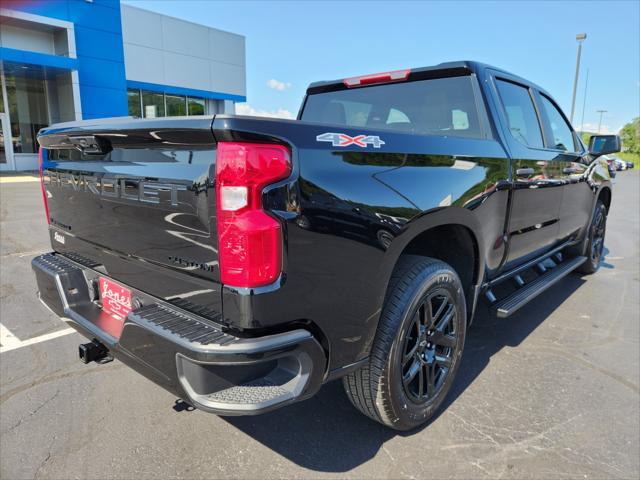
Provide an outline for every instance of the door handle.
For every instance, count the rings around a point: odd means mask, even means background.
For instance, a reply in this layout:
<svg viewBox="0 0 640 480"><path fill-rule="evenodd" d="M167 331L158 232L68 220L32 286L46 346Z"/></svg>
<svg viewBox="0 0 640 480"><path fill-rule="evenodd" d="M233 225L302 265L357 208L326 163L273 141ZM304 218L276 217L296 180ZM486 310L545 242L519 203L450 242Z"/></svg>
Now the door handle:
<svg viewBox="0 0 640 480"><path fill-rule="evenodd" d="M534 169L532 168L520 168L516 170L516 175L519 176L526 176L533 175L534 173Z"/></svg>
<svg viewBox="0 0 640 480"><path fill-rule="evenodd" d="M572 174L579 173L579 169L576 167L567 167L562 169L563 174Z"/></svg>

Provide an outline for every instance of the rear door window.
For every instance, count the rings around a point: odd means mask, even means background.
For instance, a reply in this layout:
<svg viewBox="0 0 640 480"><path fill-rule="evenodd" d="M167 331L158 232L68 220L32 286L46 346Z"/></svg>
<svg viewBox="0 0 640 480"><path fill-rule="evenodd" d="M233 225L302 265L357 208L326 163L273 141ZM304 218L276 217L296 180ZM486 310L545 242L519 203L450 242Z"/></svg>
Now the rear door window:
<svg viewBox="0 0 640 480"><path fill-rule="evenodd" d="M456 77L422 80L379 85L313 94L308 96L301 118L302 120L356 127L393 130L418 134L481 138L485 138L481 122L485 117L479 114L471 76Z"/></svg>
<svg viewBox="0 0 640 480"><path fill-rule="evenodd" d="M518 141L529 147L540 148L544 148L542 133L533 102L528 88L508 81L497 79L496 83L498 90L507 118L508 126L511 133Z"/></svg>

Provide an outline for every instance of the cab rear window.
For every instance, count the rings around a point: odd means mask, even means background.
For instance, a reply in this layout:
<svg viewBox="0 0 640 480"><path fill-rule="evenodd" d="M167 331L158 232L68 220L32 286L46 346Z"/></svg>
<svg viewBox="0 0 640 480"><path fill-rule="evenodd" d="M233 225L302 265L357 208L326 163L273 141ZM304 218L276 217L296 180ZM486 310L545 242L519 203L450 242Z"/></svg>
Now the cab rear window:
<svg viewBox="0 0 640 480"><path fill-rule="evenodd" d="M485 138L485 134L481 123L485 117L483 111L479 113L471 76L460 76L380 85L313 94L308 96L301 116L301 120L353 127L394 130L414 134Z"/></svg>

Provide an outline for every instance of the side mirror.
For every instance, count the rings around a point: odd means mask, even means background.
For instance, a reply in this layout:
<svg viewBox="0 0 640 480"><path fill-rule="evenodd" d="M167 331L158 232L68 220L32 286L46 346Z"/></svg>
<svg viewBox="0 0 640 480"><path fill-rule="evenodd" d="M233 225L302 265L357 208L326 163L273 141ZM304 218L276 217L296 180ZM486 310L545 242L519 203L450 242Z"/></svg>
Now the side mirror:
<svg viewBox="0 0 640 480"><path fill-rule="evenodd" d="M589 153L595 157L615 153L621 151L621 143L619 135L592 135L589 140Z"/></svg>

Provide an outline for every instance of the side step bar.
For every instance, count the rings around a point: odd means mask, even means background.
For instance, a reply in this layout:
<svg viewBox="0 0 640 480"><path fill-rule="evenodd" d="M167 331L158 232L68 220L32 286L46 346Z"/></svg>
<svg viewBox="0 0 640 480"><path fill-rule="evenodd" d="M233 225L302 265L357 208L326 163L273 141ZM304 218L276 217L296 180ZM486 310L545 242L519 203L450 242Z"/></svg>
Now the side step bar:
<svg viewBox="0 0 640 480"><path fill-rule="evenodd" d="M514 269L504 273L492 280L483 284L483 289L486 290L490 289L496 285L529 269L534 267L538 264L542 263L549 258L560 253L564 249L572 243L571 241L567 241L543 255L535 258L520 266Z"/></svg>
<svg viewBox="0 0 640 480"><path fill-rule="evenodd" d="M585 262L587 258L584 256L580 256L567 261L548 271L530 283L527 284L508 297L501 301L493 307L496 311L498 318L505 318L513 314L523 306L556 283Z"/></svg>

